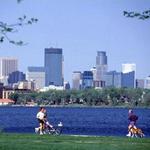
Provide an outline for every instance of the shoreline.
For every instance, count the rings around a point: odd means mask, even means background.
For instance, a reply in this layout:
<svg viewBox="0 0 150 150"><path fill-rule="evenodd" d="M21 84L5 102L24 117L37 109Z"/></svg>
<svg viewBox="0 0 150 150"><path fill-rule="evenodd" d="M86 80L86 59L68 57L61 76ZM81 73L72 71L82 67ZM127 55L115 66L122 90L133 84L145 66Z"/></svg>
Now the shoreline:
<svg viewBox="0 0 150 150"><path fill-rule="evenodd" d="M0 105L0 107L32 107L30 108L35 107L44 107L59 108L115 108L122 109L120 108L125 109L131 109L129 108L136 109L150 109L150 107L148 106L138 106L134 107L130 106L106 106L104 105L100 106L96 106L82 105Z"/></svg>

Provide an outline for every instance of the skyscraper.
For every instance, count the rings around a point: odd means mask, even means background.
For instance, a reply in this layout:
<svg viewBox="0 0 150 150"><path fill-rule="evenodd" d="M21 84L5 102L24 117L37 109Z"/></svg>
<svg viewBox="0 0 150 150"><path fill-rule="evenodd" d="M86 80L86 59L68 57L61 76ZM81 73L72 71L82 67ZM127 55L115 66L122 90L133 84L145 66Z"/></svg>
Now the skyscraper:
<svg viewBox="0 0 150 150"><path fill-rule="evenodd" d="M13 72L18 70L18 59L10 57L1 57L0 60L0 80L3 84L4 82L4 85L8 84L7 78L8 80L8 75Z"/></svg>
<svg viewBox="0 0 150 150"><path fill-rule="evenodd" d="M122 73L128 73L134 71L136 72L136 64L132 63L124 63L126 64L122 64Z"/></svg>
<svg viewBox="0 0 150 150"><path fill-rule="evenodd" d="M144 88L144 84L145 80L143 79L136 79L136 88Z"/></svg>
<svg viewBox="0 0 150 150"><path fill-rule="evenodd" d="M89 70L92 71L93 75L93 80L96 81L96 76L97 70L96 72L96 67L94 67Z"/></svg>
<svg viewBox="0 0 150 150"><path fill-rule="evenodd" d="M24 73L19 71L15 71L15 72L10 73L8 77L8 83L12 85L15 83L17 83L19 81L24 81L25 79L25 74Z"/></svg>
<svg viewBox="0 0 150 150"><path fill-rule="evenodd" d="M72 89L78 90L81 89L81 83L82 75L80 71L74 71L72 77Z"/></svg>
<svg viewBox="0 0 150 150"><path fill-rule="evenodd" d="M132 72L126 73L122 73L122 81L121 79L122 87L125 88L135 88L135 73L133 70Z"/></svg>
<svg viewBox="0 0 150 150"><path fill-rule="evenodd" d="M133 88L137 87L136 86L136 82L135 80L136 76L135 78L136 70L136 64L130 63L125 63L127 64L122 64L122 87Z"/></svg>
<svg viewBox="0 0 150 150"><path fill-rule="evenodd" d="M93 86L93 75L92 71L84 71L82 75L82 89L92 88Z"/></svg>
<svg viewBox="0 0 150 150"><path fill-rule="evenodd" d="M104 51L99 51L97 52L96 61L96 81L100 81L98 82L103 81L104 81L104 76L106 73L108 69L107 63L107 59L106 52Z"/></svg>
<svg viewBox="0 0 150 150"><path fill-rule="evenodd" d="M59 86L63 86L63 60L62 49L60 48L46 48L45 51L45 85L47 86L52 85Z"/></svg>
<svg viewBox="0 0 150 150"><path fill-rule="evenodd" d="M112 87L121 88L121 81L122 73L121 72L111 71L109 73L108 71L104 77L105 79L105 86L108 87Z"/></svg>
<svg viewBox="0 0 150 150"><path fill-rule="evenodd" d="M35 89L40 89L44 87L45 85L45 68L43 67L35 67L31 66L33 67L28 67L28 69L26 75L26 79L29 81L34 81L35 85Z"/></svg>
<svg viewBox="0 0 150 150"><path fill-rule="evenodd" d="M150 89L150 76L149 76L145 78L144 88L146 89Z"/></svg>

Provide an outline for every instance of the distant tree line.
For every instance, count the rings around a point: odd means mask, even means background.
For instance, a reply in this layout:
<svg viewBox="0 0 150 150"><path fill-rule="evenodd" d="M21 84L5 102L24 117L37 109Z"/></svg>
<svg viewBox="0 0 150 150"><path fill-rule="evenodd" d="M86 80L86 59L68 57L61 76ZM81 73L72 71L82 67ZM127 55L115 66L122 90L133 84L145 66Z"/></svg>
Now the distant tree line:
<svg viewBox="0 0 150 150"><path fill-rule="evenodd" d="M93 106L134 106L150 106L150 90L146 89L139 89L119 88L121 89L115 88L103 88L105 89L98 90L94 89L78 90L66 90L62 91L52 90L46 92L42 92L22 93L14 93L10 95L11 99L15 100L16 104L21 104L23 105L31 102L36 103L39 105L71 105L73 106L75 104Z"/></svg>

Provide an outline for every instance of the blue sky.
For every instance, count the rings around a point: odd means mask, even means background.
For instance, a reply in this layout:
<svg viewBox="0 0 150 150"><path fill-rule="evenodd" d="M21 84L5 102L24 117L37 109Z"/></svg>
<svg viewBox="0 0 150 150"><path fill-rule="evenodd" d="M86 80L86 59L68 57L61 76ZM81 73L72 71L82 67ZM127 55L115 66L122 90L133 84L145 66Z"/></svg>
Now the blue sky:
<svg viewBox="0 0 150 150"><path fill-rule="evenodd" d="M13 39L22 40L29 43L25 46L16 46L8 43L7 41L0 45L0 56L13 56L19 58L19 70L26 72L28 66L44 66L44 48L53 47L58 47L63 48L64 60L64 67L65 81L71 81L73 71L81 71L88 70L94 66L96 62L96 57L97 51L106 51L108 58L108 66L109 70L114 70L121 71L121 63L136 63L137 67L137 78L144 78L150 75L150 63L149 59L150 55L150 20L146 20L144 21L136 19L127 18L123 16L123 10L132 11L142 11L150 8L150 0L76 0L24 0L19 4L17 4L16 0L1 0L0 7L0 21L11 23L16 22L17 18L26 15L29 17L35 17L39 19L38 23L31 26L26 26L20 29L20 31L9 36Z"/></svg>

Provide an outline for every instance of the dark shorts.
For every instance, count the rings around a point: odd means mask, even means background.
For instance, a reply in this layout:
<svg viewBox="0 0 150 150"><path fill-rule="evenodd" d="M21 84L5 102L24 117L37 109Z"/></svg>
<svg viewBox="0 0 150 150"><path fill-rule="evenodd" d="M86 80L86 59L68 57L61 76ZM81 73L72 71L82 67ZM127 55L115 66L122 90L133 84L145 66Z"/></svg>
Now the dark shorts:
<svg viewBox="0 0 150 150"><path fill-rule="evenodd" d="M44 124L44 121L39 119L38 120L39 123Z"/></svg>

